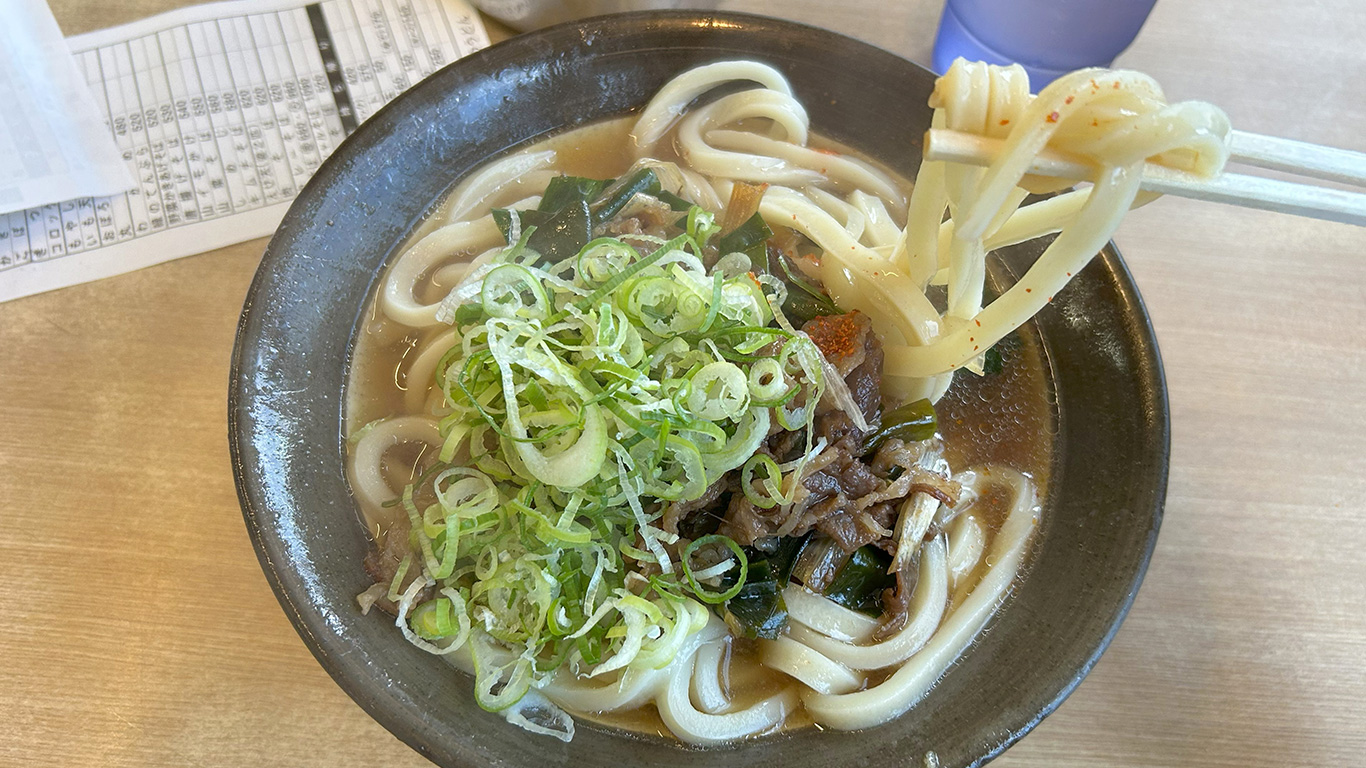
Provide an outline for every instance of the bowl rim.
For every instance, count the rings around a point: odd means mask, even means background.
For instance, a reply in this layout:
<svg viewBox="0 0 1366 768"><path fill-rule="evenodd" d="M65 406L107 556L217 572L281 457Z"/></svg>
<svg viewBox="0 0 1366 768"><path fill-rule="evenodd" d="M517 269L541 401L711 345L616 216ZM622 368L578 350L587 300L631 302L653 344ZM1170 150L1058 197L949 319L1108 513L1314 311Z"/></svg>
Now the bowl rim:
<svg viewBox="0 0 1366 768"><path fill-rule="evenodd" d="M401 111L408 96L422 91L422 81L386 104L341 143L302 188L266 248L247 293L235 335L229 382L228 413L229 451L238 498L252 545L272 591L301 639L333 680L376 721L419 753L440 763L461 764L468 755L430 742L420 722L408 717L394 698L376 697L324 647L318 633L327 620L289 577L292 572L284 555L288 543L279 541L268 522L273 517L269 505L253 495L248 427L243 420L245 403L252 398L247 385L251 354L260 340L251 338L251 322L259 309L258 300L272 271L292 256L276 247L291 219L306 215L307 201L325 186L329 167L341 165L349 151L378 138L383 116ZM1149 566L1163 516L1170 461L1170 409L1164 371L1152 323L1132 275L1112 240L1093 262L1103 264L1113 288L1125 299L1139 357L1132 366L1144 375L1140 383L1152 409L1153 477L1150 526L1124 597L1118 602L1107 630L1077 668L1039 710L999 736L992 747L968 764L976 767L994 759L1052 714L1086 677L1112 641L1131 608ZM519 34L459 59L438 70L486 71L502 62L544 55L559 39L577 39L587 34L627 34L664 23L735 25L749 31L779 30L870 49L921 66L869 43L811 25L761 15L735 12L642 11L593 17Z"/></svg>

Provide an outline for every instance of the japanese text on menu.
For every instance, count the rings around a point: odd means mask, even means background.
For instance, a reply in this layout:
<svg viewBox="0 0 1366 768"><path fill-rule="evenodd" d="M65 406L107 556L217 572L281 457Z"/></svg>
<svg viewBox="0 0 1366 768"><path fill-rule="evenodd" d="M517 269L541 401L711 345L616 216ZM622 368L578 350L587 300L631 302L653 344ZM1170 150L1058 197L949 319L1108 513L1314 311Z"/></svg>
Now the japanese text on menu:
<svg viewBox="0 0 1366 768"><path fill-rule="evenodd" d="M121 244L179 228L279 205L279 214L236 236L220 225L197 251L269 233L284 208L324 159L356 125L414 83L453 60L487 44L484 29L468 6L448 0L325 0L314 4L274 3L275 8L182 23L124 39L81 45L100 33L72 40L73 50L124 157L134 168L139 186L119 196L73 200L0 217L0 285L6 271L101 249L118 251Z"/></svg>

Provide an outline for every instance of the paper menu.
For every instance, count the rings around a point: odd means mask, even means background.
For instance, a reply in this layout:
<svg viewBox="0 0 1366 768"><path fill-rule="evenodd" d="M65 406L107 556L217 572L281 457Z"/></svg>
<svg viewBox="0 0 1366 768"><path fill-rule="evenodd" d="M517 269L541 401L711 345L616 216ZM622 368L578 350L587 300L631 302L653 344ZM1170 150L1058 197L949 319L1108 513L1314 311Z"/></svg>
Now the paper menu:
<svg viewBox="0 0 1366 768"><path fill-rule="evenodd" d="M125 162L134 170L136 187L120 195L72 200L0 216L0 301L117 274L271 233L303 184L348 133L396 95L445 64L489 44L478 15L462 0L240 0L193 7L68 39L78 67L94 93Z"/></svg>
<svg viewBox="0 0 1366 768"><path fill-rule="evenodd" d="M47 4L28 0L0 0L0 87L0 104L5 105L0 121L0 213L35 205L57 202L77 195L114 194L132 186L132 179L71 57L66 52L62 34Z"/></svg>

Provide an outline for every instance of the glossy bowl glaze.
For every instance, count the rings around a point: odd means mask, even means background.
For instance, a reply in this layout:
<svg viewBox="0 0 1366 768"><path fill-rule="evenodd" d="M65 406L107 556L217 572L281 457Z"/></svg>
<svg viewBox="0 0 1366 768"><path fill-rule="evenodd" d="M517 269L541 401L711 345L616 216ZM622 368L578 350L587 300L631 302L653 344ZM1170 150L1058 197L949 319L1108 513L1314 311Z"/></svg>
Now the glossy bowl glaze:
<svg viewBox="0 0 1366 768"><path fill-rule="evenodd" d="M1049 497L1027 574L986 631L920 704L889 724L856 733L810 730L752 740L720 750L697 750L581 724L572 744L529 735L475 706L469 679L407 643L383 615L360 616L353 597L370 584L360 564L368 546L343 470L342 418L351 353L363 307L393 250L453 181L506 150L573 126L637 109L671 76L689 67L725 58L752 57L784 70L810 114L813 129L880 159L907 177L915 174L933 74L892 54L829 32L761 17L720 14L659 13L605 17L514 38L455 63L417 85L369 120L333 154L299 196L267 249L241 315L230 383L229 415L232 456L244 516L266 576L305 643L342 688L391 732L442 766L474 766L919 766L932 750L942 766L977 765L998 754L1049 714L1084 677L1117 629L1134 596L1155 543L1166 485L1168 416L1159 356L1137 290L1112 246L1077 278L1038 319L1059 404L1058 442ZM1017 270L1031 262L1037 244L1009 252L1005 262Z"/></svg>

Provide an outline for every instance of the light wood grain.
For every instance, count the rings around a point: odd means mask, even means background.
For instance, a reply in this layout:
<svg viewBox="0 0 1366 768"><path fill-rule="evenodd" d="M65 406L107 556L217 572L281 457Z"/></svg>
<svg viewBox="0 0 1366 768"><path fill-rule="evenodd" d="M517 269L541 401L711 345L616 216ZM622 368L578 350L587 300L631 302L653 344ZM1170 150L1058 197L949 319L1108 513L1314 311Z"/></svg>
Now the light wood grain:
<svg viewBox="0 0 1366 768"><path fill-rule="evenodd" d="M0 305L0 600L8 612L0 631L0 764L70 766L421 766L427 763L376 725L330 681L289 626L256 563L239 514L226 451L226 383L234 323L264 241L255 241L96 283ZM996 764L1004 766L1227 766L1360 765L1366 750L1366 519L1366 229L1165 199L1132 215L1116 237L1145 295L1162 347L1172 402L1172 470L1166 520L1151 570L1126 624L1091 676L1057 712ZM1214 99L1243 129L1366 151L1366 19L1357 0L1325 0L1311 5L1270 0L1175 0L1162 3L1120 63L1155 75L1173 97ZM939 10L937 1L744 0L722 7L775 13L865 39L919 61L927 61ZM74 34L173 7L176 0L52 0L63 30Z"/></svg>

